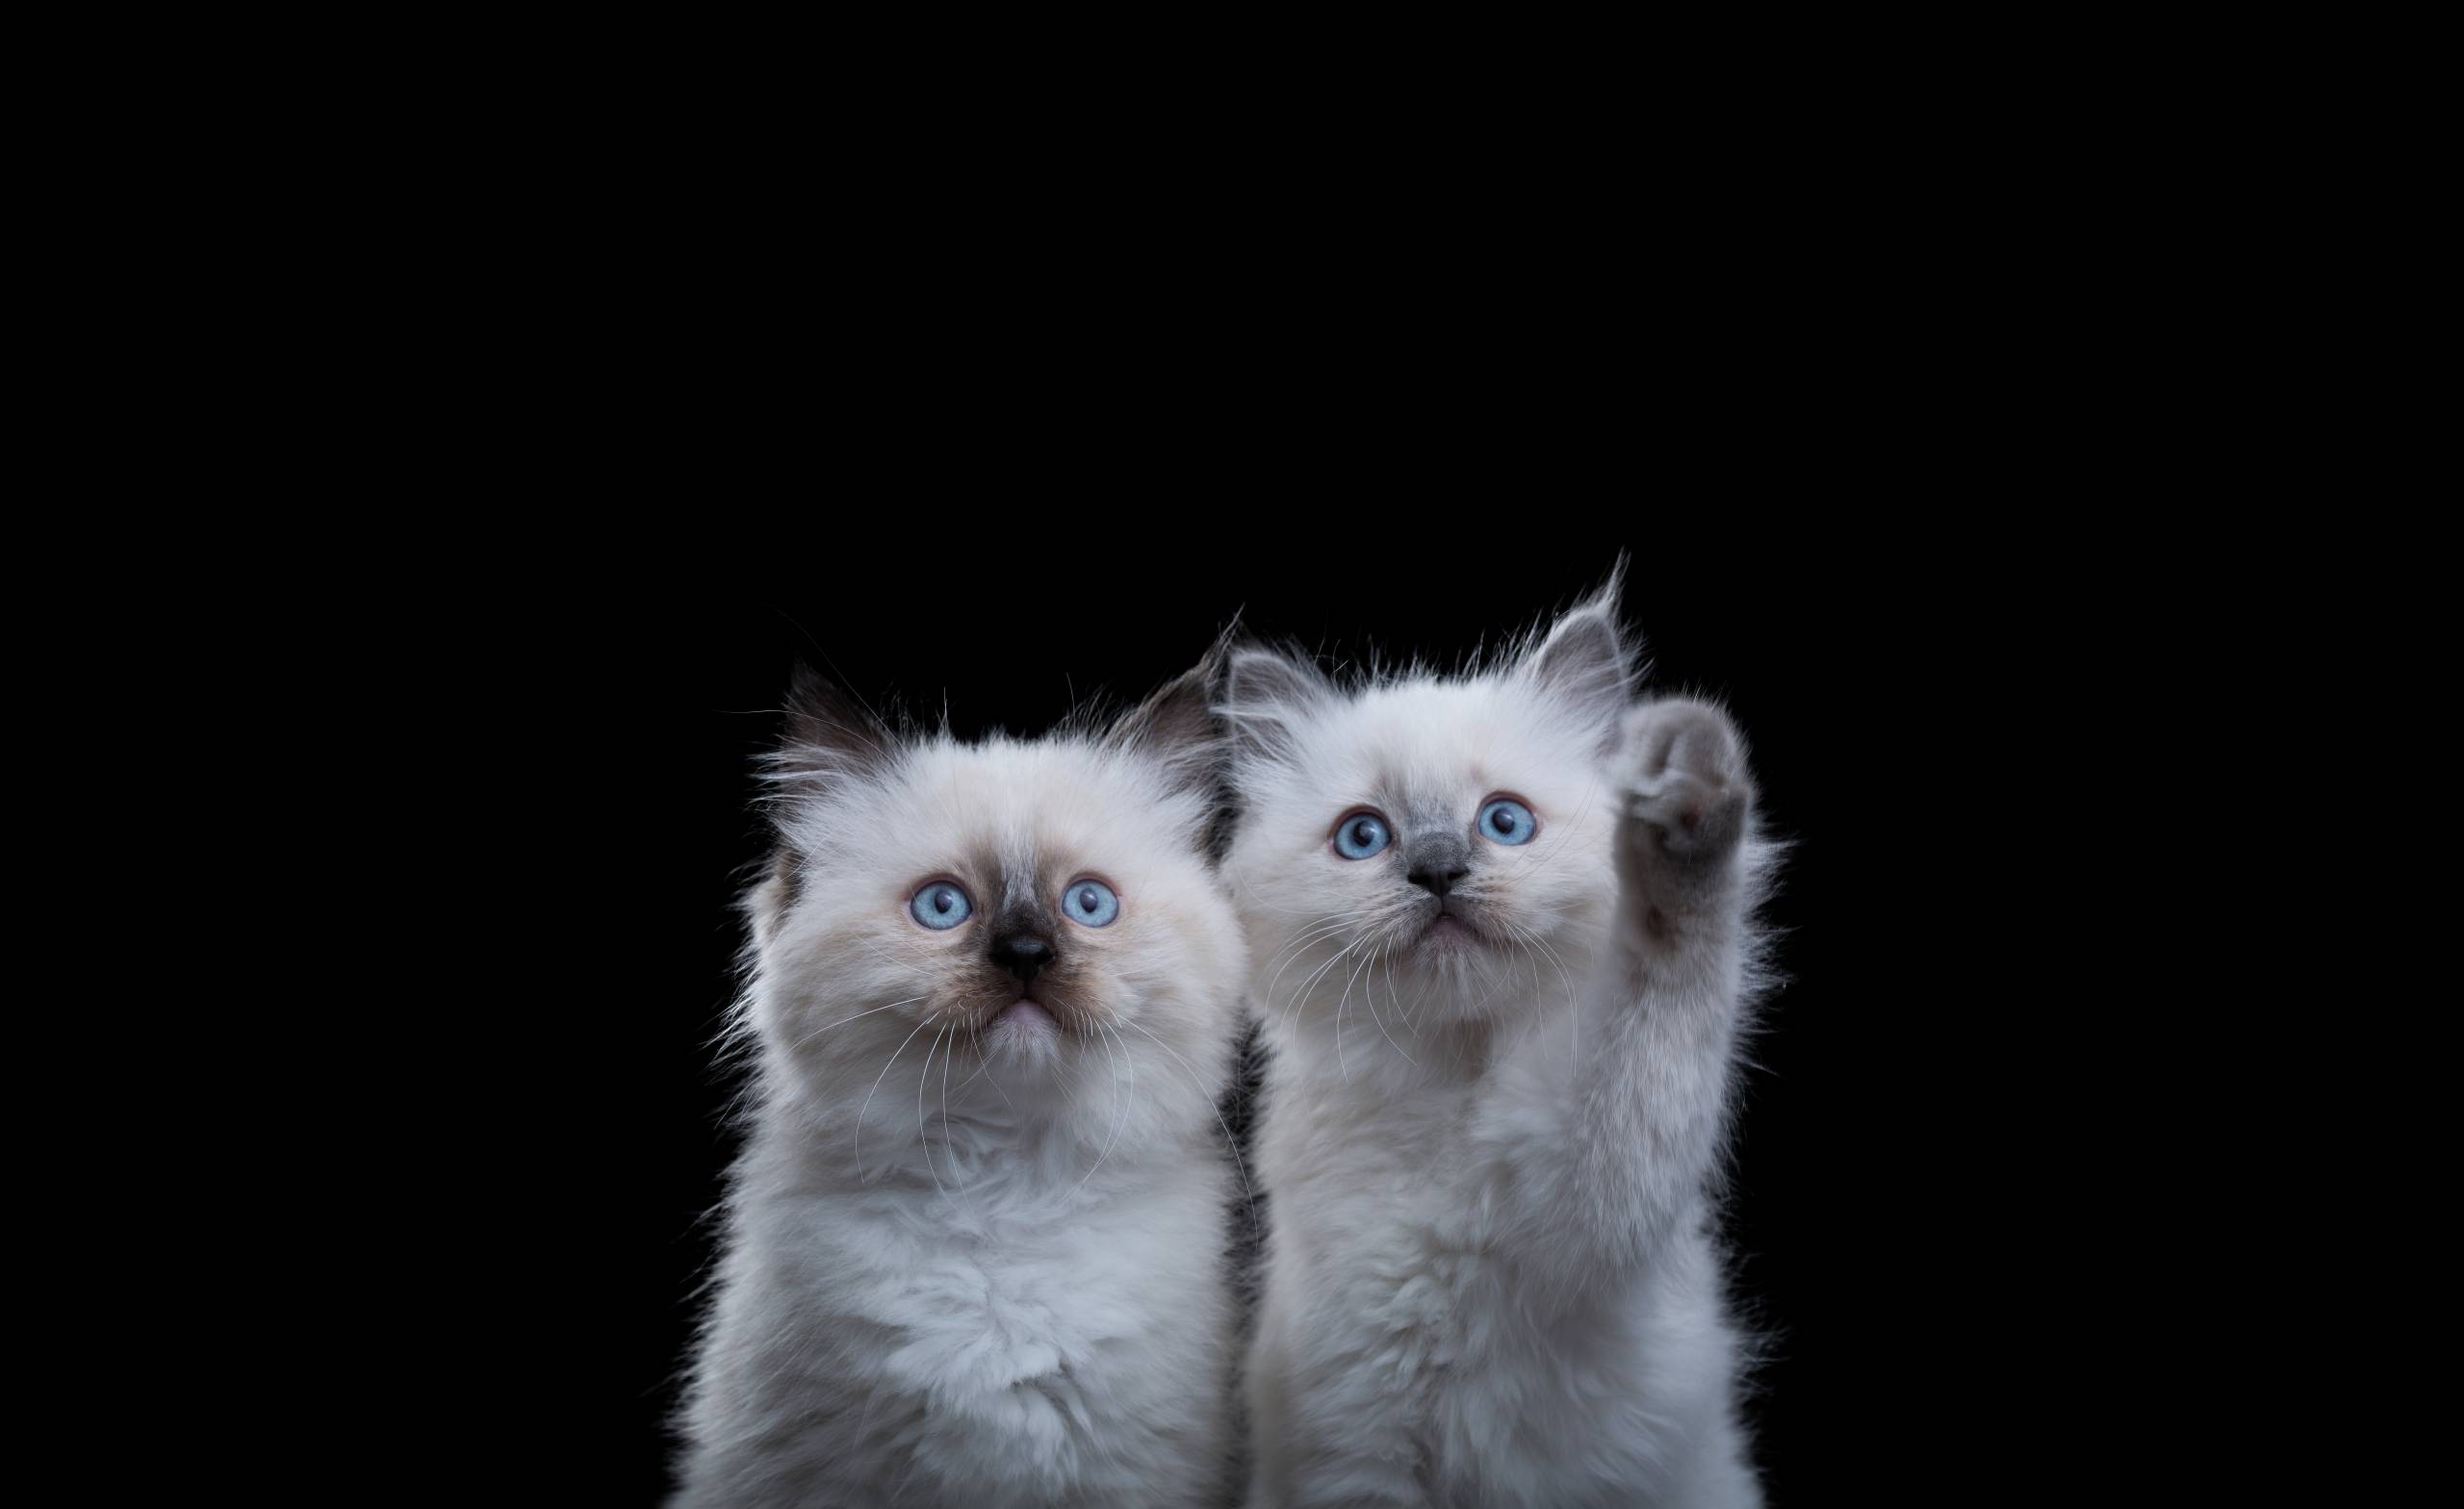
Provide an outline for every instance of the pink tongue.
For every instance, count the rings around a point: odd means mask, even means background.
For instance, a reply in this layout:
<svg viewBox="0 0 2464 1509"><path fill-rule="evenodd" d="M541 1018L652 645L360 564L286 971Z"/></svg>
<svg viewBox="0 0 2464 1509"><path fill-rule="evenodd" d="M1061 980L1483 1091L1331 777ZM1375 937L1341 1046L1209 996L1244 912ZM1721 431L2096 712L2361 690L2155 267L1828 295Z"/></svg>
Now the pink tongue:
<svg viewBox="0 0 2464 1509"><path fill-rule="evenodd" d="M1013 1023L1024 1026L1056 1026L1051 1015L1038 1004L1030 1000L1021 999L1003 1010L997 1020L1001 1023Z"/></svg>

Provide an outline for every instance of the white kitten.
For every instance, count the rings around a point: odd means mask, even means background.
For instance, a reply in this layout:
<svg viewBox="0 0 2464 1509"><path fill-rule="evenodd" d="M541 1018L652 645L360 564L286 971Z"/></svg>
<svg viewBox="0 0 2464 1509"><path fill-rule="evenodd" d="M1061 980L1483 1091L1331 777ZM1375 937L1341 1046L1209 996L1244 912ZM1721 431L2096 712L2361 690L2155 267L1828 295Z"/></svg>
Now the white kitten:
<svg viewBox="0 0 2464 1509"><path fill-rule="evenodd" d="M1751 912L1771 850L1757 838L1742 740L1717 709L1684 700L1628 706L1632 673L1615 623L1616 580L1537 643L1469 679L1394 676L1346 694L1303 661L1256 650L1235 655L1226 689L1244 814L1226 865L1258 964L1253 998L1271 1046L1256 1173L1271 1198L1264 1305L1249 1364L1253 1504L1658 1505L1720 1508L1761 1502L1735 1413L1740 1343L1726 1316L1710 1217L1742 1004L1755 983Z"/></svg>
<svg viewBox="0 0 2464 1509"><path fill-rule="evenodd" d="M900 740L816 678L799 678L779 780L780 863L747 900L756 936L739 1034L758 1060L749 1140L732 1177L726 1251L682 1423L687 1445L676 1504L701 1509L831 1505L1198 1505L1227 1496L1231 1314L1221 1253L1229 1173L1215 1137L1247 961L1241 933L1203 854L1214 745L1203 666L1101 734L1061 733L1038 742Z"/></svg>

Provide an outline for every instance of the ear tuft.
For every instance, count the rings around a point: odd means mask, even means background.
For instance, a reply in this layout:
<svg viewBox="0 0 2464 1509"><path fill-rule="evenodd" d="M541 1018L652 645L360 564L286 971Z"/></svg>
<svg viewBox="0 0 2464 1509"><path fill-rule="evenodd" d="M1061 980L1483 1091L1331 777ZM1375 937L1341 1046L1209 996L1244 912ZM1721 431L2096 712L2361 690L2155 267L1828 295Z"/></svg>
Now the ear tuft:
<svg viewBox="0 0 2464 1509"><path fill-rule="evenodd" d="M785 706L785 725L782 744L770 762L781 778L839 776L873 772L893 759L898 742L886 725L863 703L801 661L793 671Z"/></svg>
<svg viewBox="0 0 2464 1509"><path fill-rule="evenodd" d="M1613 746L1620 718L1631 695L1634 678L1630 649L1617 620L1626 562L1622 555L1603 587L1559 618L1542 640L1524 655L1515 673L1566 710L1579 725L1598 730L1604 752Z"/></svg>
<svg viewBox="0 0 2464 1509"><path fill-rule="evenodd" d="M1309 659L1251 643L1229 651L1219 709L1227 723L1236 753L1245 758L1272 761L1288 758L1297 748L1297 728L1311 713L1338 697L1333 684Z"/></svg>
<svg viewBox="0 0 2464 1509"><path fill-rule="evenodd" d="M1161 765L1179 788L1212 794L1220 729L1213 708L1215 687L1222 673L1223 646L1219 642L1194 667L1161 688L1117 720L1101 741L1107 747L1137 754Z"/></svg>

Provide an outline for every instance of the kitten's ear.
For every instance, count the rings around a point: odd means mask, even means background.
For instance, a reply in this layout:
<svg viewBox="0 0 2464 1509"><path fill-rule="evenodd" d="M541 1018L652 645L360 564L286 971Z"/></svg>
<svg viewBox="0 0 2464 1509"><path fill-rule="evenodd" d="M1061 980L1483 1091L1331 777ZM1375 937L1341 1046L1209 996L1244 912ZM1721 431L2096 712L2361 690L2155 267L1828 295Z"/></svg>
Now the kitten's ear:
<svg viewBox="0 0 2464 1509"><path fill-rule="evenodd" d="M888 728L858 700L805 664L799 662L793 673L785 706L785 725L783 742L771 760L774 773L783 779L838 777L871 773L887 764L895 754L897 740Z"/></svg>
<svg viewBox="0 0 2464 1509"><path fill-rule="evenodd" d="M1604 754L1614 747L1620 719L1632 694L1632 651L1617 623L1626 561L1621 557L1604 586L1558 619L1546 635L1524 654L1515 672L1563 709L1578 728L1594 734Z"/></svg>
<svg viewBox="0 0 2464 1509"><path fill-rule="evenodd" d="M1333 684L1309 660L1256 645L1245 645L1229 651L1219 707L1231 732L1234 749L1244 758L1276 761L1286 759L1296 750L1298 726L1312 711L1338 698Z"/></svg>
<svg viewBox="0 0 2464 1509"><path fill-rule="evenodd" d="M1178 787L1211 795L1220 730L1213 710L1214 690L1222 670L1222 645L1217 645L1194 667L1120 717L1101 740L1105 746L1140 754L1163 768Z"/></svg>

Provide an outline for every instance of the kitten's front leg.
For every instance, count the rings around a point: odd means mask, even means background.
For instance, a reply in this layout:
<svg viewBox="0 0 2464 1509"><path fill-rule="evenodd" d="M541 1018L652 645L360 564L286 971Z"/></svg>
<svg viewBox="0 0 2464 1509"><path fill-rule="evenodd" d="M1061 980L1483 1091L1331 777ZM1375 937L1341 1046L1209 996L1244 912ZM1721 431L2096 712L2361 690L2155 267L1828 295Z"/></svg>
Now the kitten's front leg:
<svg viewBox="0 0 2464 1509"><path fill-rule="evenodd" d="M1724 1125L1744 973L1754 795L1740 737L1723 712L1700 702L1670 699L1629 711L1611 779L1624 806L1615 841L1621 892L1611 934L1584 1003L1582 1050L1574 1061L1556 1147L1515 1160L1532 1254L1552 1285L1573 1292L1646 1264L1698 1206L1715 1164Z"/></svg>

